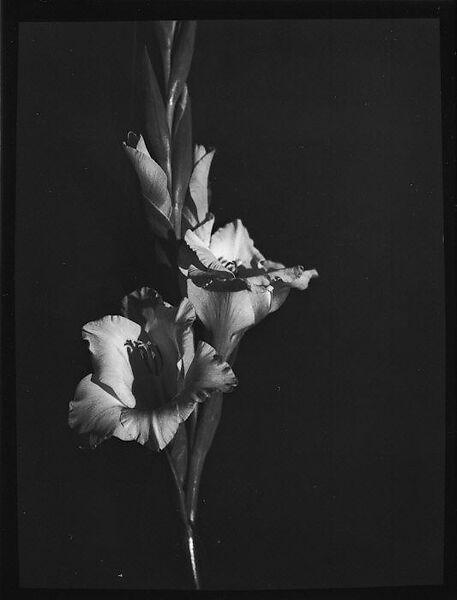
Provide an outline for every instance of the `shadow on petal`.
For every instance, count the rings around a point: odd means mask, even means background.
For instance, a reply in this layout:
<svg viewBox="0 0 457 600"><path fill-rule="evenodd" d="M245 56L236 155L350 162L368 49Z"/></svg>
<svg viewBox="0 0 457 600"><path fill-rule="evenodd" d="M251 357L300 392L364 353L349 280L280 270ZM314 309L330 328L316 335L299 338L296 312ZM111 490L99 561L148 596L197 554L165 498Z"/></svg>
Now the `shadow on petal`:
<svg viewBox="0 0 457 600"><path fill-rule="evenodd" d="M130 441L134 439L120 426L120 418L122 411L125 407L122 403L94 382L92 375L88 375L78 384L73 401L70 402L68 420L69 426L82 436L90 448L94 448L109 437L114 436L124 441Z"/></svg>

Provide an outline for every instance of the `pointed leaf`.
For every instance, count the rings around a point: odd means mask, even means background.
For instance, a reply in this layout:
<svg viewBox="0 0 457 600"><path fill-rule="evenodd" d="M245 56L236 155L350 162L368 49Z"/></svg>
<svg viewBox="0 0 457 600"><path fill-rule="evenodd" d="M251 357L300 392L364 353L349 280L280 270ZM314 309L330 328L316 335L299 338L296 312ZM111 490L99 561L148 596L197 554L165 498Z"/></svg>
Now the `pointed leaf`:
<svg viewBox="0 0 457 600"><path fill-rule="evenodd" d="M147 144L155 161L161 166L169 180L170 166L170 138L169 129L167 123L164 103L153 67L146 47L145 45L143 52L141 67L142 67L142 78L145 108L145 124Z"/></svg>
<svg viewBox="0 0 457 600"><path fill-rule="evenodd" d="M149 154L138 150L145 145L140 135L137 147L132 147L124 143L124 148L138 176L139 180L148 222L155 233L162 237L168 237L169 232L173 229L171 222L172 216L172 208L171 199L167 187L167 178L164 172L157 162L152 159ZM129 141L132 142L132 137L129 133Z"/></svg>
<svg viewBox="0 0 457 600"><path fill-rule="evenodd" d="M197 219L191 207L191 200L187 200L183 208L182 215L182 225L181 234L184 235L188 229L194 229L198 224Z"/></svg>
<svg viewBox="0 0 457 600"><path fill-rule="evenodd" d="M173 138L173 191L172 196L174 209L175 227L175 231L178 238L181 236L181 216L185 198L188 188L192 165L192 141L191 108L190 97L188 93L187 86L185 86L177 107Z"/></svg>
<svg viewBox="0 0 457 600"><path fill-rule="evenodd" d="M165 89L168 90L168 86L171 69L171 53L176 26L177 21L169 20L167 21L158 21L154 23L154 26L162 58L164 75Z"/></svg>
<svg viewBox="0 0 457 600"><path fill-rule="evenodd" d="M170 454L173 465L181 487L183 487L186 475L187 467L188 446L187 439L187 435L185 423L181 423L178 428L177 432L173 441Z"/></svg>
<svg viewBox="0 0 457 600"><path fill-rule="evenodd" d="M207 152L204 146L200 144L196 144L194 150L194 165L198 164L197 163Z"/></svg>
<svg viewBox="0 0 457 600"><path fill-rule="evenodd" d="M190 463L187 490L187 503L188 517L191 523L195 523L199 487L204 464L218 426L222 412L223 396L221 392L215 392L211 397L200 409L195 442L192 451Z"/></svg>
<svg viewBox="0 0 457 600"><path fill-rule="evenodd" d="M189 72L194 48L196 21L180 21L175 36L172 54L171 71L168 90L167 110L168 122L171 124L175 106L185 86Z"/></svg>
<svg viewBox="0 0 457 600"><path fill-rule="evenodd" d="M199 223L204 220L209 208L208 193L208 177L211 164L214 156L215 150L213 149L200 158L195 165L190 179L189 186L190 194L195 204L197 212L197 219Z"/></svg>
<svg viewBox="0 0 457 600"><path fill-rule="evenodd" d="M176 20L162 20L160 21L155 21L154 26L159 42L161 48L167 47L171 47L173 40L176 28L177 22Z"/></svg>

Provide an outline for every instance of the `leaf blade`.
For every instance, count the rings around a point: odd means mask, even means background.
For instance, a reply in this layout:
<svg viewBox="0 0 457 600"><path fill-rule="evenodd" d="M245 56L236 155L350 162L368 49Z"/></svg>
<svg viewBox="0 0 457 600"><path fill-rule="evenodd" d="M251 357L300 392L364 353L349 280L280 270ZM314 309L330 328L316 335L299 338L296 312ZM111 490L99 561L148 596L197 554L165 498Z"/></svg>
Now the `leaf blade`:
<svg viewBox="0 0 457 600"><path fill-rule="evenodd" d="M171 60L171 71L169 80L167 104L167 113L168 121L170 128L173 118L174 108L185 86L189 72L194 49L196 25L196 21L180 21L175 36Z"/></svg>
<svg viewBox="0 0 457 600"><path fill-rule="evenodd" d="M198 499L198 495L201 477L207 454L212 444L222 414L223 396L222 392L216 392L201 406L198 422L195 440L191 455L186 493L187 509L187 515L191 524L195 523Z"/></svg>
<svg viewBox="0 0 457 600"><path fill-rule="evenodd" d="M181 423L173 441L170 454L178 479L179 483L183 488L187 472L188 450L187 433L185 423Z"/></svg>
<svg viewBox="0 0 457 600"><path fill-rule="evenodd" d="M147 145L150 150L152 158L159 164L167 175L170 188L171 167L170 162L170 135L166 117L165 107L156 76L146 46L144 46L141 64L141 76L145 115L145 128Z"/></svg>
<svg viewBox="0 0 457 600"><path fill-rule="evenodd" d="M173 133L173 147L172 164L173 174L172 197L174 209L174 221L176 236L180 239L181 233L181 214L189 184L192 166L192 136L191 103L187 87L185 86L177 107L175 125Z"/></svg>

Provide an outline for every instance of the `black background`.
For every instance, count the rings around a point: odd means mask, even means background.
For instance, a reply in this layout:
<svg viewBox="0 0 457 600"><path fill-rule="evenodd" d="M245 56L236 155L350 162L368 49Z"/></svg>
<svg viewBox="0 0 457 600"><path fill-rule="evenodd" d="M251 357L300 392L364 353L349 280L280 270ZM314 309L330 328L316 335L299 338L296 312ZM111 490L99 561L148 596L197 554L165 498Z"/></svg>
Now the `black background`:
<svg viewBox="0 0 457 600"><path fill-rule="evenodd" d="M217 148L212 170L213 208L219 225L240 216L266 257L318 269L321 277L305 293L293 293L281 309L246 335L235 368L241 385L225 402L223 418L203 475L199 521L204 547L203 566L206 585L218 588L288 588L431 584L441 583L444 486L444 314L440 110L439 24L437 20L374 20L246 21L200 22L189 83L193 104L194 140ZM20 582L29 587L187 588L192 584L185 566L173 488L164 456L147 454L141 446L111 440L91 454L80 451L66 424L68 403L80 378L90 371L90 361L79 335L83 323L115 311L120 298L140 284L160 285L153 264L153 247L139 208L135 181L120 145L128 130L142 123L132 86L135 70L135 26L131 23L22 24L19 31L16 234L16 329Z"/></svg>

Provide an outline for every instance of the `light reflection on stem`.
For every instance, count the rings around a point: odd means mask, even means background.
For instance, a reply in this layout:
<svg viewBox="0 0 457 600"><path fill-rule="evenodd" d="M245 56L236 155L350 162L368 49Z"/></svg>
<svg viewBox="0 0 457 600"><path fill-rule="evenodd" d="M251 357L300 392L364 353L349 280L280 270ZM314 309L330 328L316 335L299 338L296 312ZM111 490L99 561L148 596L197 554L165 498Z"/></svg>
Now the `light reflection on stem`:
<svg viewBox="0 0 457 600"><path fill-rule="evenodd" d="M222 408L222 392L215 392L204 404L201 409L195 442L192 452L187 483L187 516L191 525L195 524L198 501L199 486L204 463L213 439L220 419Z"/></svg>
<svg viewBox="0 0 457 600"><path fill-rule="evenodd" d="M186 548L192 572L194 583L196 590L201 590L199 569L198 567L196 547L194 533L195 528L193 523L190 522L187 515L185 496L184 491L179 481L179 478L175 469L171 455L168 448L165 450L178 494L180 514L185 528Z"/></svg>
<svg viewBox="0 0 457 600"><path fill-rule="evenodd" d="M190 417L189 447L189 451L191 452L194 446L195 442L196 431L198 419L199 405L197 404L194 409Z"/></svg>

